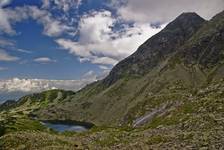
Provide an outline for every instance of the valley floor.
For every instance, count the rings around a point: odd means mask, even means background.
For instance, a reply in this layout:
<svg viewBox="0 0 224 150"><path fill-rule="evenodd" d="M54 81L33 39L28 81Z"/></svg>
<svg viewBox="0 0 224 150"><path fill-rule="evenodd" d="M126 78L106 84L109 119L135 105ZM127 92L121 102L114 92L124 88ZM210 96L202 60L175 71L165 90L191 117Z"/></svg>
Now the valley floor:
<svg viewBox="0 0 224 150"><path fill-rule="evenodd" d="M223 98L224 94L224 84L217 82L210 85L203 89L199 90L189 97L187 98L179 97L179 104L169 108L166 112L161 112L152 117L149 122L136 128L130 127L104 127L96 126L86 132L80 133L74 133L68 132L62 133L58 133L43 126L39 121L29 118L29 113L40 106L43 107L46 102L44 101L33 104L33 110L30 106L30 101L28 101L19 107L16 107L7 111L0 111L0 136L0 150L16 150L55 149L66 149L70 150L75 149L88 149L92 150L109 149L115 150L120 149L128 150L169 149L224 149L224 102Z"/></svg>

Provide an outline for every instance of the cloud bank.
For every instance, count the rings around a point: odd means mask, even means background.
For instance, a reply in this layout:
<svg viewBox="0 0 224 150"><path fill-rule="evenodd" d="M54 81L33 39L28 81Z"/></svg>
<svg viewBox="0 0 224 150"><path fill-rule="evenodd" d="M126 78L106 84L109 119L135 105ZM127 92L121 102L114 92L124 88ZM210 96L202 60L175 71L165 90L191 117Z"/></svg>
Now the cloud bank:
<svg viewBox="0 0 224 150"><path fill-rule="evenodd" d="M76 91L82 88L86 85L92 82L96 81L96 78L83 79L79 80L54 80L34 79L26 79L12 78L14 79L4 80L0 80L0 103L6 100L13 99L17 100L18 99L23 96L28 94L41 92L44 91L54 89L60 89Z"/></svg>
<svg viewBox="0 0 224 150"><path fill-rule="evenodd" d="M195 12L206 19L210 19L216 14L224 9L224 1L222 0L155 0L123 0L119 1L115 0L112 0L112 1L111 5L117 8L118 14L124 19L128 21L141 22L160 23L169 22L179 15L184 12Z"/></svg>
<svg viewBox="0 0 224 150"><path fill-rule="evenodd" d="M61 89L77 91L78 90L87 84L92 82L97 79L90 78L92 79L71 80L53 80L35 79L26 79L12 78L14 79L4 80L0 80L0 91L3 92L13 92L17 91L26 92L38 92L46 90L55 89Z"/></svg>
<svg viewBox="0 0 224 150"><path fill-rule="evenodd" d="M13 99L17 99L21 97L22 96L33 93L36 93L48 90L55 89L61 89L68 90L77 91L86 86L86 85L96 81L102 79L108 75L108 70L106 70L100 74L96 74L94 71L90 71L84 74L81 79L77 80L56 80L36 79L24 79L16 78L4 80L0 80L0 103L6 100ZM0 66L0 71L4 70L8 68L1 68Z"/></svg>

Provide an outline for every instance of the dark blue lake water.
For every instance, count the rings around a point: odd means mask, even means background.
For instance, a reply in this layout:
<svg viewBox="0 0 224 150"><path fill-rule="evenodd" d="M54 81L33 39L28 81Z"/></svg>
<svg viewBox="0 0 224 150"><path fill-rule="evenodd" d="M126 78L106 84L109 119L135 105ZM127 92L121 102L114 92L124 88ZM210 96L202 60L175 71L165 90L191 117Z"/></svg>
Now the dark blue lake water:
<svg viewBox="0 0 224 150"><path fill-rule="evenodd" d="M42 122L43 125L47 126L47 127L59 132L71 131L72 132L77 132L81 133L79 132L84 132L88 130L89 129L84 126L78 125L59 124L58 122L57 124L51 123Z"/></svg>

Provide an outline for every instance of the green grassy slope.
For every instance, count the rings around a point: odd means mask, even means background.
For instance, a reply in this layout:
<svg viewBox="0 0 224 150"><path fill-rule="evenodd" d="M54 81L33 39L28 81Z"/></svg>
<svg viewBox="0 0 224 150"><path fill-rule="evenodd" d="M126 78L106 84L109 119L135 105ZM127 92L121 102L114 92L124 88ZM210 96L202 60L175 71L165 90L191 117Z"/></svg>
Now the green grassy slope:
<svg viewBox="0 0 224 150"><path fill-rule="evenodd" d="M74 92L69 91L57 90L49 90L51 91L46 91L41 93L35 94L30 95L22 97L19 101L15 102L13 102L7 105L3 104L1 107L0 116L0 135L6 134L7 133L19 131L33 130L44 131L49 130L45 128L39 121L35 120L35 112L37 112L44 108L56 105L60 103L63 103L64 100L69 99L71 95L74 95Z"/></svg>
<svg viewBox="0 0 224 150"><path fill-rule="evenodd" d="M17 149L92 149L134 149L182 149L183 147L187 149L198 149L202 148L207 149L222 149L223 147L224 138L223 134L224 132L223 128L224 120L224 102L223 98L224 94L224 81L222 80L196 92L187 98L177 101L175 107L168 107L166 112L158 115L149 122L146 126L137 128L118 128L96 127L85 133L79 134L63 134L47 133L42 131L28 132L19 132L8 134L0 138L0 144L4 149L8 149L12 148Z"/></svg>

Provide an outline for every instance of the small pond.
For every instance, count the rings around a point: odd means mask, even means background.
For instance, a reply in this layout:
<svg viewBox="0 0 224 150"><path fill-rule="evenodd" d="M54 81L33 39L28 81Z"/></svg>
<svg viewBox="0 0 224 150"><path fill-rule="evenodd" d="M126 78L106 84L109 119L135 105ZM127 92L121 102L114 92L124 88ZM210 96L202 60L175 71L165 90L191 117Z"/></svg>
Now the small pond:
<svg viewBox="0 0 224 150"><path fill-rule="evenodd" d="M69 121L57 121L53 120L55 121L41 121L41 123L47 127L52 129L58 132L63 132L67 131L72 132L78 132L78 133L87 131L88 130L94 126L93 124L85 122Z"/></svg>

